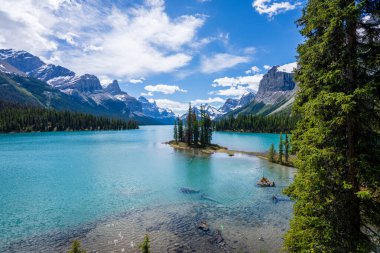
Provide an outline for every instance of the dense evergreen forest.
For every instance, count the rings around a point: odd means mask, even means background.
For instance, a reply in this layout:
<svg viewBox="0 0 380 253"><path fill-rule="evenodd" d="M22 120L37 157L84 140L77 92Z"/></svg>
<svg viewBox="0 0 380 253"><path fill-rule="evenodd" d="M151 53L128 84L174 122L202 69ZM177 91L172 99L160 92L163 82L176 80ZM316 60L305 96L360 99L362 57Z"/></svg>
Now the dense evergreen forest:
<svg viewBox="0 0 380 253"><path fill-rule="evenodd" d="M183 119L177 118L175 123L173 131L174 131L173 137L175 142L186 142L190 146L194 146L205 147L211 144L212 134L212 122L209 116L206 112L204 106L201 106L200 111L200 119L198 120L195 112L192 108L190 103L186 120L186 126L184 127Z"/></svg>
<svg viewBox="0 0 380 253"><path fill-rule="evenodd" d="M290 223L290 228L285 237L285 252L380 252L380 138L379 134L380 118L380 0L309 0L298 23L305 40L298 48L298 67L295 77L299 87L293 110L302 116L292 134L292 148L296 154L295 165L298 171L294 181L285 191L294 201L294 215Z"/></svg>
<svg viewBox="0 0 380 253"><path fill-rule="evenodd" d="M18 105L3 103L0 102L0 132L26 132L39 131L43 132L48 131L69 131L86 130L90 131L99 130L116 130L137 129L139 125L134 121L127 121L119 119L109 118L74 112L64 111L60 111L38 107L27 107L22 105Z"/></svg>
<svg viewBox="0 0 380 253"><path fill-rule="evenodd" d="M230 131L253 132L278 133L282 132L287 133L294 129L299 117L295 116L291 116L283 114L279 114L277 115L268 116L258 115L238 115L236 118L232 117L222 119L218 121L214 122L214 127L216 131Z"/></svg>

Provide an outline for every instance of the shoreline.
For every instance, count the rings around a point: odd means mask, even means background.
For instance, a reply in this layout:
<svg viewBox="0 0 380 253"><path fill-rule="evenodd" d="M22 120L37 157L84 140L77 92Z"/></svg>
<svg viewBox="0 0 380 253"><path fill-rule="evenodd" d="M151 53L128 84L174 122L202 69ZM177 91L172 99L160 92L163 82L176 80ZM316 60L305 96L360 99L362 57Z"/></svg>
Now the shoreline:
<svg viewBox="0 0 380 253"><path fill-rule="evenodd" d="M268 162L294 168L293 161L292 163L293 158L291 158L289 163L285 163L281 164L277 162L273 162L269 161L268 156L268 152L259 152L247 151L235 150L231 150L226 147L221 146L217 144L212 144L206 147L202 147L190 146L186 143L182 142L176 142L172 140L173 141L166 142L163 144L167 144L173 148L178 150L193 151L198 151L204 154L208 154L211 155L217 153L228 154L226 155L233 156L239 154L251 156L255 156L259 158L267 160Z"/></svg>

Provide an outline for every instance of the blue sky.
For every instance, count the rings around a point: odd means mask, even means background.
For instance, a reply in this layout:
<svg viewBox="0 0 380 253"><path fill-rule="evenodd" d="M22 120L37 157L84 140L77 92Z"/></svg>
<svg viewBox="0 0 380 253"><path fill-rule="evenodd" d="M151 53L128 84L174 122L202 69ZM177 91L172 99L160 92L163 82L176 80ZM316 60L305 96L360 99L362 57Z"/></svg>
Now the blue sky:
<svg viewBox="0 0 380 253"><path fill-rule="evenodd" d="M296 47L302 40L295 23L302 13L302 0L140 0L86 1L64 0L20 0L16 1L0 0L0 47L25 50L41 57L44 61L65 66L80 74L88 73L97 75L104 84L114 79L118 80L122 89L137 97L142 94L151 100L156 100L160 106L168 107L179 113L186 109L187 104L190 100L194 104L209 103L218 106L228 97L238 97L251 90L256 90L266 66L282 65L296 61Z"/></svg>

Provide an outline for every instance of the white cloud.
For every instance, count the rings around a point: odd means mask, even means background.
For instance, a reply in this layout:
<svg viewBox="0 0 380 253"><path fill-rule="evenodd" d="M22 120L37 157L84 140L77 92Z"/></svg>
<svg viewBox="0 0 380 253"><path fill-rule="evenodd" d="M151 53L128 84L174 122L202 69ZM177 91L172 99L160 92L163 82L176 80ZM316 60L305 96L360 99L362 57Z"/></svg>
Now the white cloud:
<svg viewBox="0 0 380 253"><path fill-rule="evenodd" d="M201 72L206 73L213 73L218 72L225 69L231 68L239 64L249 62L250 58L242 56L238 56L230 54L224 53L220 53L222 54L216 54L211 57L207 57L203 56L201 60Z"/></svg>
<svg viewBox="0 0 380 253"><path fill-rule="evenodd" d="M178 86L174 85L160 84L156 85L148 85L143 88L147 91L148 91L148 94L146 95L152 96L154 92L155 93L172 94L173 94L176 92L187 92L187 90L182 89Z"/></svg>
<svg viewBox="0 0 380 253"><path fill-rule="evenodd" d="M296 2L292 3L288 1L282 1L282 2L270 0L253 0L252 5L252 6L260 15L264 14L268 15L269 19L276 15L287 11L293 10L301 5L301 3L300 2Z"/></svg>
<svg viewBox="0 0 380 253"><path fill-rule="evenodd" d="M176 114L178 115L182 115L188 111L189 103L185 103L168 99L154 99L153 98L149 99L150 103L155 101L158 106L162 108L167 108L171 110ZM219 105L225 102L226 101L222 98L218 97L210 97L206 99L198 99L190 101L193 107L194 106L198 106L202 104L210 104Z"/></svg>
<svg viewBox="0 0 380 253"><path fill-rule="evenodd" d="M280 71L290 73L294 72L297 68L297 62L292 62L294 63L289 63L278 67L277 70Z"/></svg>
<svg viewBox="0 0 380 253"><path fill-rule="evenodd" d="M272 68L272 66L266 65L265 65L262 67L266 70L268 70Z"/></svg>
<svg viewBox="0 0 380 253"><path fill-rule="evenodd" d="M132 76L156 73L168 73L185 66L189 63L193 56L186 48L191 48L192 44L198 42L197 32L204 24L206 17L201 15L184 15L172 18L167 15L163 0L145 0L143 4L125 9L121 9L114 5L106 7L100 1L82 2L75 0L51 0L47 1L29 0L20 0L16 1L0 0L0 23L5 25L0 25L0 48L8 48L23 49L47 59L51 58L52 54L60 54L60 59L56 58L57 63L72 69L80 74L87 73L112 76L122 79ZM62 45L62 39L69 47Z"/></svg>
<svg viewBox="0 0 380 253"><path fill-rule="evenodd" d="M145 78L143 77L136 79L130 79L129 82L135 84L140 84L144 82L145 80Z"/></svg>
<svg viewBox="0 0 380 253"><path fill-rule="evenodd" d="M252 66L249 70L245 71L245 74L259 73L261 71L260 68L259 68L256 66Z"/></svg>
<svg viewBox="0 0 380 253"><path fill-rule="evenodd" d="M258 86L263 76L262 74L254 74L256 75L247 76L231 77L227 77L219 78L214 80L212 86L215 87L233 87L241 85L248 85L252 90L256 90L257 92Z"/></svg>
<svg viewBox="0 0 380 253"><path fill-rule="evenodd" d="M247 76L231 77L227 77L219 78L214 80L212 86L215 87L228 87L228 89L223 89L215 91L210 92L209 94L212 95L216 95L232 97L239 97L243 95L248 92L255 91L255 92L258 90L259 84L262 78L263 78L263 74L254 74L256 75Z"/></svg>
<svg viewBox="0 0 380 253"><path fill-rule="evenodd" d="M159 99L153 100L155 99L149 99L150 103L151 102L155 101L158 106L162 108L168 108L172 110L175 114L180 115L181 115L187 112L188 108L188 103L184 103L172 100L166 99Z"/></svg>
<svg viewBox="0 0 380 253"><path fill-rule="evenodd" d="M218 97L214 97L212 98L210 97L206 99L198 99L191 101L192 105L196 106L204 104L208 104L223 103L225 102L225 99Z"/></svg>
<svg viewBox="0 0 380 253"><path fill-rule="evenodd" d="M208 94L212 95L218 95L222 96L238 98L250 91L246 87L242 86L235 86L233 87L229 87L231 88L221 90L213 91Z"/></svg>

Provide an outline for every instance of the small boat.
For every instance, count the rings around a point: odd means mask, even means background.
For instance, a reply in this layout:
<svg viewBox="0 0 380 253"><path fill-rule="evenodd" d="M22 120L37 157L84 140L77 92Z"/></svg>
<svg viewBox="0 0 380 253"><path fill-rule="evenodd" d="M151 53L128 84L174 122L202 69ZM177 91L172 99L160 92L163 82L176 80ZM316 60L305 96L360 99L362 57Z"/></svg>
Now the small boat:
<svg viewBox="0 0 380 253"><path fill-rule="evenodd" d="M262 187L275 187L275 185L274 181L271 181L266 178L267 177L263 177L257 182L257 186L258 185Z"/></svg>

